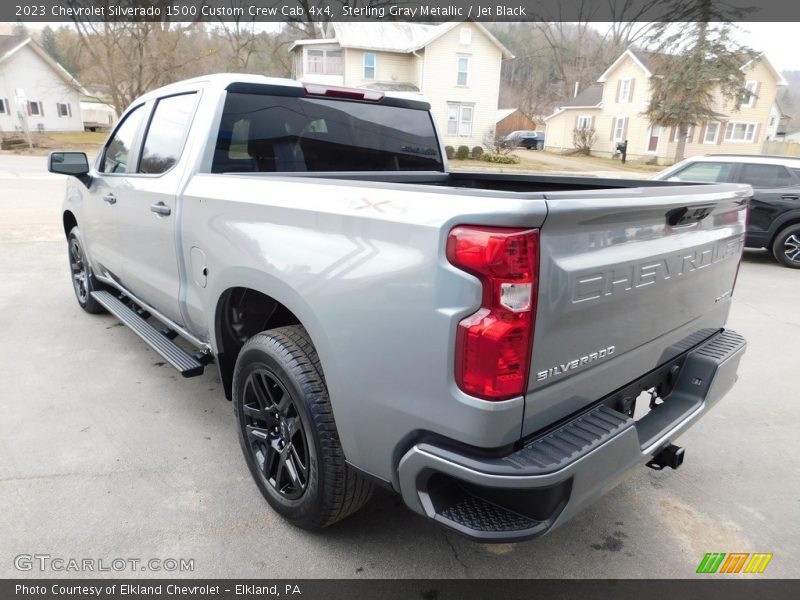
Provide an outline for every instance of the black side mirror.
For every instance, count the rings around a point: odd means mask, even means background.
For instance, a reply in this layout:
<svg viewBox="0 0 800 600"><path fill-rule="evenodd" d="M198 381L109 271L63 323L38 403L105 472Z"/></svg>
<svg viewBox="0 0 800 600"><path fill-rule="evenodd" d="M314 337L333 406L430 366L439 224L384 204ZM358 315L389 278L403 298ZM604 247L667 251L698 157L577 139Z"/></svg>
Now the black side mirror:
<svg viewBox="0 0 800 600"><path fill-rule="evenodd" d="M84 152L51 152L48 157L48 171L52 173L74 176L88 186L91 181L88 159Z"/></svg>

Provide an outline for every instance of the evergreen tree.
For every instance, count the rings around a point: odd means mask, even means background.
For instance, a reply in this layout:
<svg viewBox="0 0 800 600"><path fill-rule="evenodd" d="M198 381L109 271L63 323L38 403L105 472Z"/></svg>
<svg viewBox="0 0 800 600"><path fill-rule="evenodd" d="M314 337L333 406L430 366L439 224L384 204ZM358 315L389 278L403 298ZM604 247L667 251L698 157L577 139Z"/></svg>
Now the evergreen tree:
<svg viewBox="0 0 800 600"><path fill-rule="evenodd" d="M683 159L688 127L714 120L718 115L714 109L718 97L730 102L735 110L745 97L745 74L740 68L757 57L753 51L732 39L734 27L730 21L722 19L731 15L721 13L714 0L679 0L674 4L681 23L662 23L655 28L652 39L656 41L656 54L653 58L654 74L650 81L651 97L645 114L652 123L665 127L677 127L679 134L675 157L676 162Z"/></svg>

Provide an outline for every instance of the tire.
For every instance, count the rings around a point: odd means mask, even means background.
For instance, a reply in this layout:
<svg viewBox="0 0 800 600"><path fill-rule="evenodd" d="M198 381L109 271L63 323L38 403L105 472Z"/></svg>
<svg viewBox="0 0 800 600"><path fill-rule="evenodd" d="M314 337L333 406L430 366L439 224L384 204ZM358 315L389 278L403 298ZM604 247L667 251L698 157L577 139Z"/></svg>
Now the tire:
<svg viewBox="0 0 800 600"><path fill-rule="evenodd" d="M800 268L800 224L795 224L787 227L780 231L776 236L772 245L772 254L778 262L787 267L794 268Z"/></svg>
<svg viewBox="0 0 800 600"><path fill-rule="evenodd" d="M303 326L295 325L265 331L254 336L245 343L237 358L233 379L233 402L240 444L253 479L270 506L284 518L300 528L312 530L328 526L348 516L366 504L373 492L373 484L358 475L345 461L319 359Z"/></svg>
<svg viewBox="0 0 800 600"><path fill-rule="evenodd" d="M85 312L92 314L100 314L107 311L91 296L91 292L99 289L83 249L82 239L78 226L71 228L68 238L68 256L70 267L70 273L75 294L78 303Z"/></svg>

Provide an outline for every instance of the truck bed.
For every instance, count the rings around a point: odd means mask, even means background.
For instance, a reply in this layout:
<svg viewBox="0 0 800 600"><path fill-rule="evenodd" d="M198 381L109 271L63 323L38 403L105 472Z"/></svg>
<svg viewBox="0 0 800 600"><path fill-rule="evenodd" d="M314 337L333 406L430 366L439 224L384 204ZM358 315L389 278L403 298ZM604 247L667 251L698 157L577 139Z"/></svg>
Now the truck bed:
<svg viewBox="0 0 800 600"><path fill-rule="evenodd" d="M530 173L473 172L461 171L444 173L432 172L416 172L387 171L383 172L321 172L247 173L248 176L275 178L329 179L333 180L434 186L458 189L472 189L493 192L536 193L548 192L663 187L688 185L682 182L660 181L648 179L634 179L602 178L587 176L549 175ZM227 173L232 176L241 176L243 173Z"/></svg>

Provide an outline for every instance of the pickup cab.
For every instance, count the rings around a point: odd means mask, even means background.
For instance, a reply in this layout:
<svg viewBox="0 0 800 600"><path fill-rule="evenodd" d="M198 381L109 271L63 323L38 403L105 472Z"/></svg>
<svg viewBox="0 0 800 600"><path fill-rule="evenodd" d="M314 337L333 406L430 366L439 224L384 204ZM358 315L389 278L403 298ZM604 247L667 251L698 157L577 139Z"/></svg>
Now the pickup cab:
<svg viewBox="0 0 800 600"><path fill-rule="evenodd" d="M334 523L366 504L375 485L397 492L412 511L478 541L531 539L559 526L638 466L678 468L684 451L673 443L732 387L746 341L725 328L743 246L749 186L491 173L449 172L429 105L421 98L244 75L214 75L173 84L140 97L126 112L91 166L83 153L55 152L48 158L50 171L69 175L62 214L72 279L79 304L87 313L111 312L185 376L196 376L214 362L235 414L240 445L254 481L270 505L290 522L310 530Z"/></svg>

